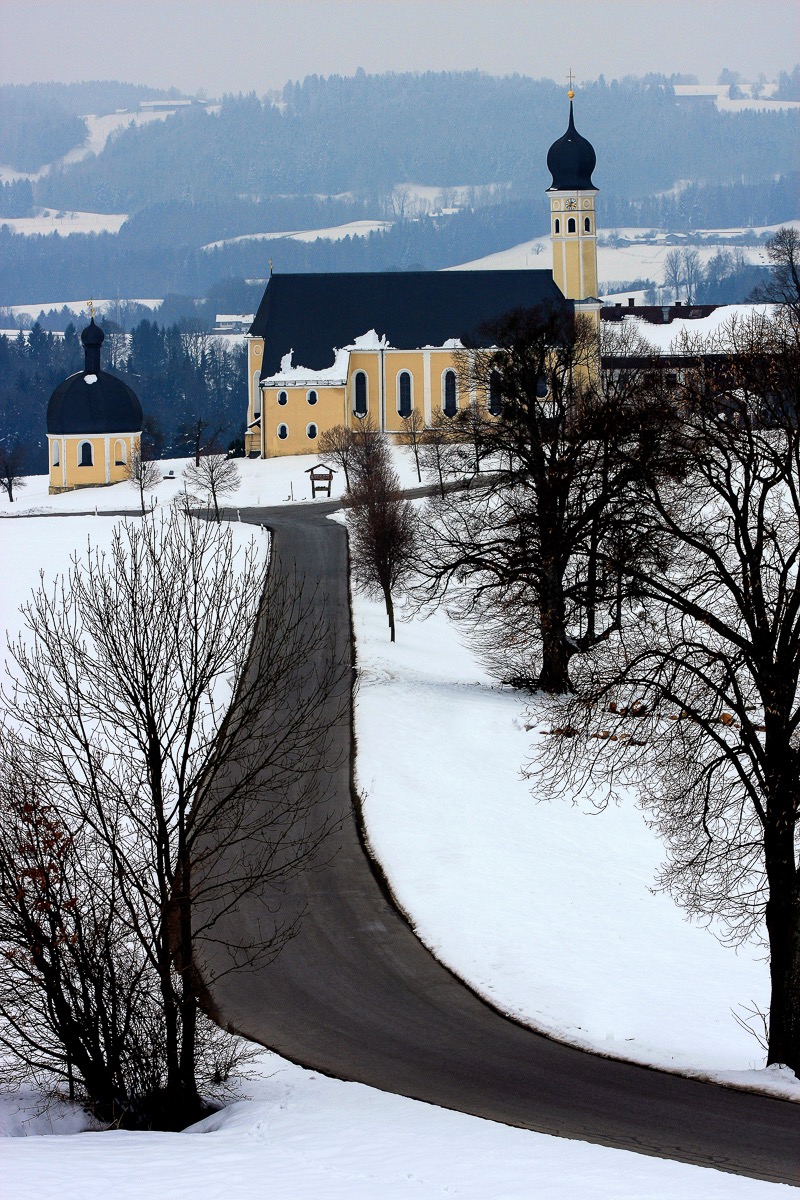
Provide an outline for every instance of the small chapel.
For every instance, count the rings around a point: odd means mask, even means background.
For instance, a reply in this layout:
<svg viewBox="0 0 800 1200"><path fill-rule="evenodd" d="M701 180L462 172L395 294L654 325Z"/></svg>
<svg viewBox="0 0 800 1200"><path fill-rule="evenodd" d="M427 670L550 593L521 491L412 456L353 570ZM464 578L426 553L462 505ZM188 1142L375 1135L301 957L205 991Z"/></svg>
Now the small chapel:
<svg viewBox="0 0 800 1200"><path fill-rule="evenodd" d="M428 427L438 412L453 418L463 404L477 403L492 411L490 396L465 395L456 369L461 346L488 346L481 328L517 308L560 305L589 317L599 332L601 303L598 297L595 150L576 130L570 89L568 129L549 149L552 269L522 270L287 274L272 274L248 334L248 402L245 449L248 456L264 458L314 453L320 433L339 424L349 427L369 416L386 434L402 436L405 422L415 408Z"/></svg>
<svg viewBox="0 0 800 1200"><path fill-rule="evenodd" d="M141 405L134 391L119 377L101 369L101 348L105 337L103 329L96 324L92 312L90 324L81 331L85 360L83 370L72 375L58 385L51 395L47 409L47 427L49 470L49 494L55 494L83 487L94 487L121 482L125 477L131 457L139 447L143 421Z"/></svg>

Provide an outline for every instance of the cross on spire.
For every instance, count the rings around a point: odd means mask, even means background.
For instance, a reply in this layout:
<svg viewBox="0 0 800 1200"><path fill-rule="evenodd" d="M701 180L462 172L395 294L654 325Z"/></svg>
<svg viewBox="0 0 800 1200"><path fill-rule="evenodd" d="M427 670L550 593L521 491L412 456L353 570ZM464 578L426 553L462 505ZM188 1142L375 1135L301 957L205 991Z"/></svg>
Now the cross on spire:
<svg viewBox="0 0 800 1200"><path fill-rule="evenodd" d="M90 299L87 303L88 308L90 313L91 320L94 320L94 310L93 299Z"/></svg>

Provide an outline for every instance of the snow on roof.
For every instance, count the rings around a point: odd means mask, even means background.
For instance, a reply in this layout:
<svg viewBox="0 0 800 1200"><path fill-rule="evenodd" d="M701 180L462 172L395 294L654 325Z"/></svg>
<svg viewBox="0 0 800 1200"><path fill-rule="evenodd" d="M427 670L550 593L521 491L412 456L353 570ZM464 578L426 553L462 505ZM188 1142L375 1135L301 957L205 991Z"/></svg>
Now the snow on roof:
<svg viewBox="0 0 800 1200"><path fill-rule="evenodd" d="M613 353L613 339L622 339L633 330L653 349L662 353L680 353L680 346L685 336L692 340L711 338L721 332L733 320L745 320L755 315L770 316L776 307L770 304L736 304L720 306L710 316L699 318L677 318L666 324L653 324L637 316L624 316L622 321L604 324L604 337L607 333L612 344L604 353Z"/></svg>
<svg viewBox="0 0 800 1200"><path fill-rule="evenodd" d="M262 387L286 385L312 385L327 386L342 385L346 383L349 365L350 347L335 350L334 364L329 368L312 370L302 366L294 366L292 362L294 351L290 350L282 357L279 369L275 374L261 379L260 383Z"/></svg>

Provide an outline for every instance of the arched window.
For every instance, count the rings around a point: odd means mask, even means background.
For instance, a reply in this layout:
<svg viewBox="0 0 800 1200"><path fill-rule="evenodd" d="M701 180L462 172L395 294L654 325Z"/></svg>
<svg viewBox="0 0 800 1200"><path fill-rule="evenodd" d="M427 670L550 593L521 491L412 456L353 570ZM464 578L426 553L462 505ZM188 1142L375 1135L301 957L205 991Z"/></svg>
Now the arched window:
<svg viewBox="0 0 800 1200"><path fill-rule="evenodd" d="M259 419L261 415L261 390L259 386L260 371L256 370L253 376L253 405L254 419Z"/></svg>
<svg viewBox="0 0 800 1200"><path fill-rule="evenodd" d="M367 376L364 371L357 371L354 377L354 397L353 410L355 415L359 417L366 416L368 409L368 395Z"/></svg>
<svg viewBox="0 0 800 1200"><path fill-rule="evenodd" d="M286 405L288 400L288 396L286 391L279 391L277 399L277 403L282 406Z"/></svg>
<svg viewBox="0 0 800 1200"><path fill-rule="evenodd" d="M93 464L93 449L90 442L85 441L79 444L78 451L78 464L81 468L86 466L91 467Z"/></svg>
<svg viewBox="0 0 800 1200"><path fill-rule="evenodd" d="M114 449L115 465L124 466L126 462L126 446L124 441L120 439L116 440Z"/></svg>
<svg viewBox="0 0 800 1200"><path fill-rule="evenodd" d="M443 411L447 417L451 417L455 416L457 411L457 379L455 371L447 369L444 373L442 387L442 403Z"/></svg>
<svg viewBox="0 0 800 1200"><path fill-rule="evenodd" d="M496 416L500 414L502 408L500 384L501 380L499 373L494 369L491 373L489 381L489 400L488 407L491 415Z"/></svg>
<svg viewBox="0 0 800 1200"><path fill-rule="evenodd" d="M584 231L588 233L591 231L591 222L588 216L584 218Z"/></svg>
<svg viewBox="0 0 800 1200"><path fill-rule="evenodd" d="M559 235L560 232L560 218L555 218L554 227L554 232Z"/></svg>
<svg viewBox="0 0 800 1200"><path fill-rule="evenodd" d="M401 417L406 418L410 416L412 411L412 375L407 371L402 371L398 374L397 381L397 411Z"/></svg>
<svg viewBox="0 0 800 1200"><path fill-rule="evenodd" d="M313 423L309 423L306 430L307 436L310 440L316 439L318 432L317 425Z"/></svg>
<svg viewBox="0 0 800 1200"><path fill-rule="evenodd" d="M540 375L537 380L536 391L537 398L542 399L548 395L549 387L546 376Z"/></svg>
<svg viewBox="0 0 800 1200"><path fill-rule="evenodd" d="M52 461L53 466L60 466L60 453L59 444L56 440L53 442Z"/></svg>
<svg viewBox="0 0 800 1200"><path fill-rule="evenodd" d="M568 219L567 233L576 233L576 219L572 217Z"/></svg>
<svg viewBox="0 0 800 1200"><path fill-rule="evenodd" d="M316 404L318 399L318 395L316 390L313 389L308 391L307 396L307 400L308 404L312 406Z"/></svg>
<svg viewBox="0 0 800 1200"><path fill-rule="evenodd" d="M288 426L285 424L279 424L277 431L277 435L280 440L286 440L288 437Z"/></svg>

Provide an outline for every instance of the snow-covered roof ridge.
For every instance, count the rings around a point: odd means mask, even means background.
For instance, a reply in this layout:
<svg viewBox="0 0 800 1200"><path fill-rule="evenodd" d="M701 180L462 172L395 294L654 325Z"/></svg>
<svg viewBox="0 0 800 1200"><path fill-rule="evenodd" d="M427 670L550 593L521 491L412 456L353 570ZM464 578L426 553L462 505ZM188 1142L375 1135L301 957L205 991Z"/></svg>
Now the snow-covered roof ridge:
<svg viewBox="0 0 800 1200"><path fill-rule="evenodd" d="M618 338L623 344L632 329L652 349L664 353L681 354L686 345L696 345L699 340L713 340L733 321L749 320L755 316L766 317L772 316L777 306L772 304L745 303L718 306L709 316L699 318L677 317L667 324L654 324L636 315L624 315L621 321L604 324L604 337L608 336L611 342Z"/></svg>

